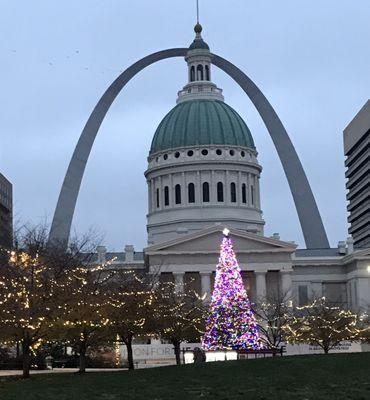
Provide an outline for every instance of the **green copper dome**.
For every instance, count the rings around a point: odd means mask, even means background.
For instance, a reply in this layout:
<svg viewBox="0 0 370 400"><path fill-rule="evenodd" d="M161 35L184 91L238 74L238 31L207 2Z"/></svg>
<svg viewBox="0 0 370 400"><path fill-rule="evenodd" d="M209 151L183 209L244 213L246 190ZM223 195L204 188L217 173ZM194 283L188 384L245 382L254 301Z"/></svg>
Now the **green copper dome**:
<svg viewBox="0 0 370 400"><path fill-rule="evenodd" d="M216 100L199 99L201 100L190 100L182 102L175 106L163 119L159 125L155 133L152 141L150 153L154 153L168 149L202 145L227 145L245 147L255 149L255 147L251 133L244 121L236 111L224 102Z"/></svg>

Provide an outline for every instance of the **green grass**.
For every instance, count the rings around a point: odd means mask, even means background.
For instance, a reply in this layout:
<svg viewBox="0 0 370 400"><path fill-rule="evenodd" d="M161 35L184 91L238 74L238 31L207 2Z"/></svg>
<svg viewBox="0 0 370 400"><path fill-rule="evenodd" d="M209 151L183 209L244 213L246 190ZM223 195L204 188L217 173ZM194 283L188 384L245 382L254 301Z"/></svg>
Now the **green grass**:
<svg viewBox="0 0 370 400"><path fill-rule="evenodd" d="M352 399L357 400L370 399L370 353L351 354L285 357L281 358L223 362L198 365L175 366L132 371L97 373L89 373L85 375L71 374L37 375L28 380L4 378L0 381L0 400L7 400L74 400L99 400L138 399L161 400L204 399L221 400L248 399L252 400L263 399L269 400L282 399L316 400L320 399L337 400Z"/></svg>

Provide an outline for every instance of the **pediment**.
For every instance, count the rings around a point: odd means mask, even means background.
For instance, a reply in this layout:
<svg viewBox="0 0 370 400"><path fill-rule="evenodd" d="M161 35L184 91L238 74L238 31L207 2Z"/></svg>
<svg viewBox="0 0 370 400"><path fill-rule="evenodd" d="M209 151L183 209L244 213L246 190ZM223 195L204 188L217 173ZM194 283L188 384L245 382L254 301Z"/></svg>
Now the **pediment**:
<svg viewBox="0 0 370 400"><path fill-rule="evenodd" d="M182 236L177 239L154 245L149 247L144 250L147 255L158 254L211 253L219 253L219 248L223 235L223 226L215 226L193 233ZM293 253L297 246L294 244L234 229L230 229L230 237L232 238L234 249L237 253L272 252L284 252Z"/></svg>

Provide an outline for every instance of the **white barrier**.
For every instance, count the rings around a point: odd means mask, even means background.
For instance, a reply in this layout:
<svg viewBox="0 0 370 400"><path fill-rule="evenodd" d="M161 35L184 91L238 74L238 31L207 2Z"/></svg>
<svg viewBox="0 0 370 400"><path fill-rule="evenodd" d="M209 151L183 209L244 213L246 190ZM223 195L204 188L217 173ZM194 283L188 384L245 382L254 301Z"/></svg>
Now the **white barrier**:
<svg viewBox="0 0 370 400"><path fill-rule="evenodd" d="M238 359L238 355L236 351L213 351L209 352L206 352L206 362L225 361L236 360Z"/></svg>
<svg viewBox="0 0 370 400"><path fill-rule="evenodd" d="M286 344L286 355L295 355L316 354L323 354L324 352L321 347L307 344ZM362 347L360 342L356 342L344 341L340 345L336 346L332 349L331 349L329 353L349 353L362 352Z"/></svg>
<svg viewBox="0 0 370 400"><path fill-rule="evenodd" d="M170 344L149 344L147 345L133 345L133 356L135 362L145 362L147 361L160 363L162 361L175 361L174 345ZM183 343L181 346L181 358L183 355L184 351L191 351L197 347L201 347L201 343ZM120 353L122 362L127 360L127 350L126 346L120 346Z"/></svg>

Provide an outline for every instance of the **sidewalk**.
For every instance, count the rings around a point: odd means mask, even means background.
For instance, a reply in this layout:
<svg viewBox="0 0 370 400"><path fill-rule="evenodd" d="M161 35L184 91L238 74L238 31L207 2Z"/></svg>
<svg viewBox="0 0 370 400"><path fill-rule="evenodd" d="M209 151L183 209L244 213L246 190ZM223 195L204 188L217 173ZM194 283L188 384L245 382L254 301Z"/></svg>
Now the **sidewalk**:
<svg viewBox="0 0 370 400"><path fill-rule="evenodd" d="M78 368L55 368L52 370L31 370L30 372L31 376L37 374L46 374L69 373L74 373L78 372ZM87 367L86 372L111 372L126 371L127 369L116 368L112 369L100 368L102 369L96 368L88 368ZM0 370L0 377L13 376L20 376L22 375L22 371L20 370Z"/></svg>

